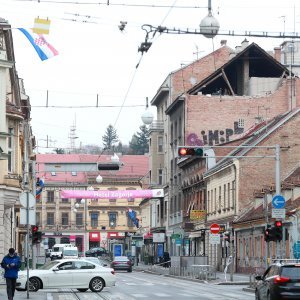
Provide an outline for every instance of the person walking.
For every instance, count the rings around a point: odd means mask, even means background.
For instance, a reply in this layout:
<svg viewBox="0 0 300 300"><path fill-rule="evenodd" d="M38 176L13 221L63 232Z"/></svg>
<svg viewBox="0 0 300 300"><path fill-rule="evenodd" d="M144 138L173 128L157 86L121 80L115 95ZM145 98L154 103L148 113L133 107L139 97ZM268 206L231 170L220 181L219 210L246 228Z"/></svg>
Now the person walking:
<svg viewBox="0 0 300 300"><path fill-rule="evenodd" d="M3 259L1 263L1 267L5 269L5 270L4 276L6 280L7 292L8 300L13 300L16 286L16 280L18 277L18 272L21 266L21 261L14 248L10 248L8 253Z"/></svg>

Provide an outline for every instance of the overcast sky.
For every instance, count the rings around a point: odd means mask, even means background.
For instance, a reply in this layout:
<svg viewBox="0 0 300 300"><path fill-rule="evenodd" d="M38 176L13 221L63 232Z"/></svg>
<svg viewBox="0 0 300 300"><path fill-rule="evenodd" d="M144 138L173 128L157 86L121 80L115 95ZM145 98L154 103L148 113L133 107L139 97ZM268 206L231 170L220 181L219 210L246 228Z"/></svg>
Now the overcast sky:
<svg viewBox="0 0 300 300"><path fill-rule="evenodd" d="M102 145L102 137L108 125L112 124L117 130L119 137L123 144L128 144L132 136L142 124L141 116L145 109L146 97L151 100L169 73L219 48L221 39L226 39L229 47L234 48L243 41L244 37L217 36L212 40L200 35L179 35L163 34L154 37L152 47L142 58L138 48L145 39L145 31L140 27L144 24L161 25L171 28L198 29L202 19L207 16L208 0L80 0L72 1L66 0L28 1L0 0L0 17L7 19L13 28L22 27L27 29L32 28L36 17L51 19L50 34L44 37L59 51L59 55L42 62L23 34L17 30L13 30L16 65L19 76L24 79L25 89L30 98L32 109L32 122L33 132L37 139L40 153L50 152L54 148L66 148L70 146L70 127L76 124L76 146L90 144ZM283 32L297 32L300 25L300 0L212 0L213 15L217 18L220 24L220 30ZM282 43L283 39L267 38L255 38L247 37L250 43L255 42L266 50L271 50ZM125 30L121 32L118 27L121 21L127 22ZM45 149L47 136L51 149ZM45 108L48 90L48 108Z"/></svg>

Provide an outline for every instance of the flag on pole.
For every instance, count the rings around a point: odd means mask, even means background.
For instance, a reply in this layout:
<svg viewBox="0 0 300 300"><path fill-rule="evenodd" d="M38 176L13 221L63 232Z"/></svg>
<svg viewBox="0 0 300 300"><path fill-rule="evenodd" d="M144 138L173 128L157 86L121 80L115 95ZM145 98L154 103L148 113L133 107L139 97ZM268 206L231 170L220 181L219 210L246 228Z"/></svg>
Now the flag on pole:
<svg viewBox="0 0 300 300"><path fill-rule="evenodd" d="M38 176L36 183L36 199L39 200L41 196L42 191L45 185L44 183L44 179L42 177L41 180Z"/></svg>
<svg viewBox="0 0 300 300"><path fill-rule="evenodd" d="M32 33L23 28L18 28L27 38L34 48L42 61L46 60L50 58L59 54L57 50L51 45L48 43L42 34L36 34L32 32Z"/></svg>
<svg viewBox="0 0 300 300"><path fill-rule="evenodd" d="M136 227L139 228L139 220L136 216L136 212L134 210L130 209L128 209L128 216L133 222Z"/></svg>
<svg viewBox="0 0 300 300"><path fill-rule="evenodd" d="M41 19L38 17L39 18L35 18L34 22L33 33L40 34L49 34L50 25L51 21L47 19Z"/></svg>

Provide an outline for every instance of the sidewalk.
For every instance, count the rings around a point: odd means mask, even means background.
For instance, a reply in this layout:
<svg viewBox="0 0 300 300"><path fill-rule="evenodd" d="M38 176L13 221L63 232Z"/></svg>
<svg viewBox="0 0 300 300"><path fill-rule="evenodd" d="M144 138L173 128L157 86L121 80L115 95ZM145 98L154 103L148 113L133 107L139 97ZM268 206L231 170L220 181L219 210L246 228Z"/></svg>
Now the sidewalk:
<svg viewBox="0 0 300 300"><path fill-rule="evenodd" d="M38 300L52 300L51 294L44 292L40 291L36 293L29 293L29 299ZM27 299L27 293L25 290L24 292L16 291L15 293L14 300L23 300ZM7 299L6 286L1 284L0 287L0 299L3 300Z"/></svg>
<svg viewBox="0 0 300 300"><path fill-rule="evenodd" d="M233 281L230 280L230 273L227 273L225 279L225 274L222 272L216 272L216 279L205 281L206 282L210 284L225 284L229 285L231 284L238 285L242 285L249 286L250 278L250 274L236 273L233 274ZM174 275L169 275L169 269L163 267L159 265L146 265L140 262L138 266L134 266L134 270L137 271L141 271L154 274L168 276L172 276ZM174 276L174 277L186 280L189 280L199 282L204 282L204 280L194 279L188 277L180 276Z"/></svg>

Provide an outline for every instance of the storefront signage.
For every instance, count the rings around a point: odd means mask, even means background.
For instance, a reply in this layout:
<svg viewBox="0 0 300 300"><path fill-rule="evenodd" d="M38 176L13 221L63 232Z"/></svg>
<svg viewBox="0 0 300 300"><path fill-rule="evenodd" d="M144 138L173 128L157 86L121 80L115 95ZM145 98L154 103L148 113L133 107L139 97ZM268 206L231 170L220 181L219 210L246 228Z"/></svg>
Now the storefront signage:
<svg viewBox="0 0 300 300"><path fill-rule="evenodd" d="M190 220L204 220L206 216L206 211L204 210L191 210L190 213Z"/></svg>
<svg viewBox="0 0 300 300"><path fill-rule="evenodd" d="M117 199L140 198L155 198L164 197L164 193L163 189L155 189L151 190L112 190L114 191L106 190L99 190L95 191L85 190L62 190L61 193L61 198L68 198L91 199Z"/></svg>
<svg viewBox="0 0 300 300"><path fill-rule="evenodd" d="M165 233L153 233L153 242L156 243L164 243L165 241Z"/></svg>

